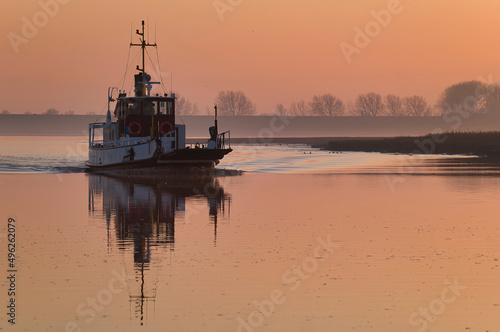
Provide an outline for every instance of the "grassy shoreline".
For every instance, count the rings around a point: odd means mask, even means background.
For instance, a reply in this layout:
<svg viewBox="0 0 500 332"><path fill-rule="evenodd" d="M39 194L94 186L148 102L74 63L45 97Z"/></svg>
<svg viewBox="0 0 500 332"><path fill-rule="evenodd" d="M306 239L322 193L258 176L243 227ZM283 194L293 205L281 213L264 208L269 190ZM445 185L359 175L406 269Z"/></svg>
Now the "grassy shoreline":
<svg viewBox="0 0 500 332"><path fill-rule="evenodd" d="M330 140L327 145L322 147L327 150L334 151L348 151L417 154L450 154L473 155L492 157L496 157L500 156L500 132L496 131L489 132L451 132L440 134L431 134L420 136L407 136L387 138L354 139L338 140Z"/></svg>
<svg viewBox="0 0 500 332"><path fill-rule="evenodd" d="M408 154L448 154L471 155L494 157L500 157L500 131L487 131L485 132L449 132L441 134L431 134L419 136L377 137L276 137L271 140L263 140L248 138L232 139L232 143L251 143L264 144L268 143L279 144L306 144L316 148L332 151L344 152L348 151L363 152L397 153Z"/></svg>

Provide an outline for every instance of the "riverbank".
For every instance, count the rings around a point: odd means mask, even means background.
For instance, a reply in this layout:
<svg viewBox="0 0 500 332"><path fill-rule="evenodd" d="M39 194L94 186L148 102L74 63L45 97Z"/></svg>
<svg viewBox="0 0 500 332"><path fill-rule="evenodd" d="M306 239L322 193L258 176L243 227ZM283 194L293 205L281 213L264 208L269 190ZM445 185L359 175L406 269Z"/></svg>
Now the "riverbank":
<svg viewBox="0 0 500 332"><path fill-rule="evenodd" d="M240 138L232 139L232 143L267 144L304 144L312 147L335 152L372 152L406 154L438 154L461 155L475 155L483 157L492 157L496 159L500 158L500 131L490 131L486 132L452 132L441 134L432 134L417 136L379 137L278 137L267 140L256 138Z"/></svg>
<svg viewBox="0 0 500 332"><path fill-rule="evenodd" d="M442 134L414 136L382 137L277 137L268 140L256 138L240 138L232 139L232 143L269 144L305 144L313 147L331 151L342 152L369 152L392 153L415 154L457 154L486 156L500 156L500 131L489 131L487 132L453 132Z"/></svg>
<svg viewBox="0 0 500 332"><path fill-rule="evenodd" d="M493 157L500 156L500 131L492 131L490 132L454 132L436 135L430 134L422 136L406 136L386 138L374 138L332 139L326 144L318 144L314 147L319 147L331 151L379 152L384 153L425 154L452 154L473 155Z"/></svg>

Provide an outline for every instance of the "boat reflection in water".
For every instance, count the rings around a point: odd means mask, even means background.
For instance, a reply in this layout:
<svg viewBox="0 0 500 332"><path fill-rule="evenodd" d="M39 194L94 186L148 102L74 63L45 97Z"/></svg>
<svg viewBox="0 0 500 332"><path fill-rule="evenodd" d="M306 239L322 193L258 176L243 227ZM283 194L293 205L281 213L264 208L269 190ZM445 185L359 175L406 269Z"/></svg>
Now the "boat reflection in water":
<svg viewBox="0 0 500 332"><path fill-rule="evenodd" d="M169 255L174 251L176 214L186 218L186 199L195 199L206 198L209 209L209 223L213 223L214 233L214 245L216 244L218 216L230 212L231 197L225 193L217 178L211 173L207 174L162 177L154 176L117 176L89 174L89 210L92 217L106 219L108 252L111 256L119 254L123 259L127 275L132 277L128 281L131 310L131 320L138 320L141 326L148 323L148 307L155 302L157 285L164 260L168 262Z"/></svg>

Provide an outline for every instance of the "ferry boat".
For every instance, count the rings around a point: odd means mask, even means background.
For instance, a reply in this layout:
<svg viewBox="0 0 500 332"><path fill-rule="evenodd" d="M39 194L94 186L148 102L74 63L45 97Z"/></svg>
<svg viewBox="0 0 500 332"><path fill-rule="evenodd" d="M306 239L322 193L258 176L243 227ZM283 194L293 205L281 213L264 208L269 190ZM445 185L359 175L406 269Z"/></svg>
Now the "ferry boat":
<svg viewBox="0 0 500 332"><path fill-rule="evenodd" d="M140 43L129 45L142 47L142 67L137 66L138 73L134 75L134 96L128 96L124 91L120 91L116 100L112 98L115 88L108 88L108 108L105 123L89 123L89 158L86 162L87 171L123 169L137 169L147 167L179 167L214 168L224 156L232 151L230 143L230 131L218 133L217 110L215 105L215 116L214 125L208 128L210 136L206 142L201 144L194 144L186 143L186 129L184 124L176 123L175 108L176 97L174 93L159 95L151 95L152 86L161 82L153 82L150 75L145 72L145 57L146 47L157 47L156 43L152 44L146 41L144 20L142 23L142 31L137 30L136 34L140 36ZM114 114L115 121L111 121L111 102L116 102Z"/></svg>

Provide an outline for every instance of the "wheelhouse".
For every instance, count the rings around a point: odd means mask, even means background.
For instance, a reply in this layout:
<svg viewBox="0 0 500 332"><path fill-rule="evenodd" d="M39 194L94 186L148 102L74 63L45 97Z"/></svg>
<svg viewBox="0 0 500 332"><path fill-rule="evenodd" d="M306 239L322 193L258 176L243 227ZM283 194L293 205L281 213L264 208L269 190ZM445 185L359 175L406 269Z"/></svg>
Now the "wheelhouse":
<svg viewBox="0 0 500 332"><path fill-rule="evenodd" d="M115 110L115 116L118 120L119 130L120 136L141 137L160 137L175 131L175 95L159 97L161 96L149 97L126 97L121 93L117 100L117 104Z"/></svg>

